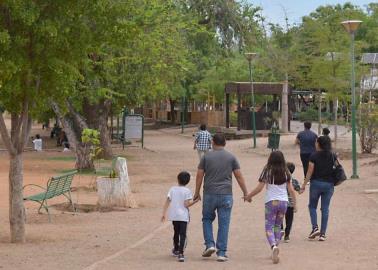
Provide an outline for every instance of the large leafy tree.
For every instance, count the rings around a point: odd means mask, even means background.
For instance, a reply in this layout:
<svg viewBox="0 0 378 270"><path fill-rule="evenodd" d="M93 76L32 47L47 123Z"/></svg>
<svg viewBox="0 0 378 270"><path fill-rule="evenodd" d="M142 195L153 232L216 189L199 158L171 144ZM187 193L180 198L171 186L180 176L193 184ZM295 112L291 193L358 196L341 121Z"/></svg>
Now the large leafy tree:
<svg viewBox="0 0 378 270"><path fill-rule="evenodd" d="M359 8L348 3L344 5L326 6L322 6L318 8L308 16L304 17L300 32L300 37L302 38L303 50L310 65L309 80L311 88L326 90L329 98L333 103L333 107L335 134L335 138L337 138L337 117L338 101L343 98L347 93L349 78L350 63L349 58L349 45L350 47L349 37L341 25L342 21L352 18L357 19L363 19L365 15Z"/></svg>
<svg viewBox="0 0 378 270"><path fill-rule="evenodd" d="M91 30L90 43L86 50L88 57L82 64L80 71L83 79L79 80L68 101L69 105L66 113L54 105L55 110L64 124L68 136L77 156L76 167L81 168L93 168L93 163L90 159L88 148L80 141L82 130L88 127L99 129L103 152L106 157L112 156L107 123L111 105L114 113L119 111L122 106L139 106L146 100L150 100L159 95L165 95L168 89L174 89L180 83L179 79L185 70L187 50L184 45L181 32L187 29L188 25L171 1L153 0L143 1L102 1L101 9L95 10L99 15L93 16L86 19L86 23ZM94 21L96 17L108 18Z"/></svg>
<svg viewBox="0 0 378 270"><path fill-rule="evenodd" d="M228 81L237 79L232 74L240 78L240 74L236 70L240 70L246 63L241 57L240 53L246 48L251 47L256 44L262 33L257 20L259 8L253 6L243 1L215 1L211 0L205 1L182 0L177 2L181 3L181 12L195 19L198 27L196 31L189 32L186 37L188 46L190 50L190 60L196 68L184 78L186 84L187 90L192 98L202 101L206 100L210 96L214 97L217 102L223 102L224 83ZM241 74L247 75L246 71Z"/></svg>
<svg viewBox="0 0 378 270"><path fill-rule="evenodd" d="M97 1L70 1L66 2L54 1L5 0L0 2L0 97L2 111L0 115L0 130L3 141L8 151L10 160L9 175L9 211L11 242L25 242L25 215L22 190L23 182L23 165L22 154L29 136L32 120L31 116L34 112L38 112L51 97L62 100L68 95L80 75L78 69L79 63L84 56L82 49L87 43L86 39L88 30L81 21L81 16L90 10ZM3 117L5 111L11 115L11 126L9 131Z"/></svg>

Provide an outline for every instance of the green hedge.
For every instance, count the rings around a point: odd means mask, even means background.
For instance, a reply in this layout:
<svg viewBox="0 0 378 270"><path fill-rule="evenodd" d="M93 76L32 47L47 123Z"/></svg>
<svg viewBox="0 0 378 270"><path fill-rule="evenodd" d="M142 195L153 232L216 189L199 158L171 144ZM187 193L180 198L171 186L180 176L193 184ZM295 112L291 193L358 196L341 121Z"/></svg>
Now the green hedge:
<svg viewBox="0 0 378 270"><path fill-rule="evenodd" d="M308 109L307 111L301 112L299 114L299 120L302 121L318 121L318 111L314 109ZM322 112L321 115L323 121L326 120L332 120L332 114L327 112Z"/></svg>

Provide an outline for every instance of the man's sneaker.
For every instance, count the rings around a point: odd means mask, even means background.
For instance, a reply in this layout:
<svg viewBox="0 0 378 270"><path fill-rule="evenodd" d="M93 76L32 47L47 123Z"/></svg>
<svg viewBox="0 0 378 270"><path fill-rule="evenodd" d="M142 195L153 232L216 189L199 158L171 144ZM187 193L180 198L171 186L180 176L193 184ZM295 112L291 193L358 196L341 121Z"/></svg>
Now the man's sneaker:
<svg viewBox="0 0 378 270"><path fill-rule="evenodd" d="M228 261L228 257L226 255L222 256L223 255L218 255L217 257L217 261L220 262L224 262Z"/></svg>
<svg viewBox="0 0 378 270"><path fill-rule="evenodd" d="M272 251L272 260L274 264L277 264L279 261L279 248L277 246L273 246Z"/></svg>
<svg viewBox="0 0 378 270"><path fill-rule="evenodd" d="M290 242L290 238L289 235L285 235L284 240L285 243L289 243Z"/></svg>
<svg viewBox="0 0 378 270"><path fill-rule="evenodd" d="M179 254L178 257L178 261L180 262L184 262L185 260L185 258L183 254Z"/></svg>
<svg viewBox="0 0 378 270"><path fill-rule="evenodd" d="M179 253L179 251L174 249L172 249L172 256L177 257L178 257Z"/></svg>
<svg viewBox="0 0 378 270"><path fill-rule="evenodd" d="M202 257L211 257L212 254L216 251L215 247L209 247L205 249L202 254Z"/></svg>
<svg viewBox="0 0 378 270"><path fill-rule="evenodd" d="M325 234L320 234L319 241L326 241L326 237Z"/></svg>
<svg viewBox="0 0 378 270"><path fill-rule="evenodd" d="M309 236L308 235L308 239L312 240L316 238L316 237L320 235L320 232L318 228L316 226L311 232Z"/></svg>

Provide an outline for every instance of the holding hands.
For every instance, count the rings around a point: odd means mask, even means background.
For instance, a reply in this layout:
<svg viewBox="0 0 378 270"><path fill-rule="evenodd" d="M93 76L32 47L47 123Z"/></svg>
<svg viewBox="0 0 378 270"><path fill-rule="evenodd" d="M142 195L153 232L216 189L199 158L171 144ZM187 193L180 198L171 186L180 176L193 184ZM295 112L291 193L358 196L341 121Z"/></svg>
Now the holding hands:
<svg viewBox="0 0 378 270"><path fill-rule="evenodd" d="M195 193L193 197L193 201L196 202L200 201L201 199L201 197L199 193Z"/></svg>
<svg viewBox="0 0 378 270"><path fill-rule="evenodd" d="M252 201L252 194L250 193L246 195L245 194L242 198L244 199L244 202L248 202L251 203Z"/></svg>

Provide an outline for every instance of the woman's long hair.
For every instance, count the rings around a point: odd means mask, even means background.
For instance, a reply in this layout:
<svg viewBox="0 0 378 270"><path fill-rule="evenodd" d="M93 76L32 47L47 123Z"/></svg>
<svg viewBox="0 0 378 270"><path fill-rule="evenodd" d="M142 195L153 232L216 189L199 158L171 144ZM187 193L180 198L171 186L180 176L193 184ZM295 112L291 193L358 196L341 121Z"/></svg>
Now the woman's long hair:
<svg viewBox="0 0 378 270"><path fill-rule="evenodd" d="M265 181L270 184L280 185L285 183L289 181L291 177L291 175L287 168L286 162L283 153L280 151L273 151L270 155L268 159L268 162L266 166L266 170Z"/></svg>

